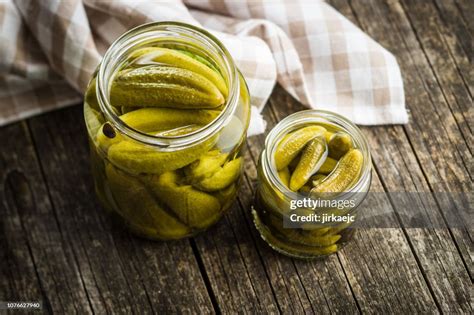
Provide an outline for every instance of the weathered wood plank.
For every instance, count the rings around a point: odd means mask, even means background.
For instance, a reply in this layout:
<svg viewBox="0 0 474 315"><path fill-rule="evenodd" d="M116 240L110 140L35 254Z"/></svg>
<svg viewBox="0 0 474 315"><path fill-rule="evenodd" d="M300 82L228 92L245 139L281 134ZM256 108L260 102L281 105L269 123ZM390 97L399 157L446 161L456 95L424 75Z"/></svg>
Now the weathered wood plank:
<svg viewBox="0 0 474 315"><path fill-rule="evenodd" d="M473 58L474 58L473 53L474 48L472 40L472 36L474 36L474 22L472 18L474 15L474 5L472 1L460 0L447 0L443 1L437 0L433 0L438 8L440 15L445 21L444 26L449 30L456 34L456 38L453 42L454 45L463 49L466 54L468 59L472 62Z"/></svg>
<svg viewBox="0 0 474 315"><path fill-rule="evenodd" d="M461 123L462 126L467 126L469 129L465 128L464 129L467 136L461 136L456 138L454 143L461 143L460 147L468 148L468 151L464 150L467 162L466 170L467 169L465 176L472 176L472 168L474 167L474 163L472 160L472 156L470 156L472 144L472 132L470 128L472 128L472 115L473 111L472 100L472 95L469 99L464 98L464 103L459 106L452 112L452 116L459 118L446 119L453 125L452 121L465 119L465 123ZM472 230L456 229L451 229L451 233L456 241L456 245L461 253L463 259L472 279L473 262L472 258L474 255L474 248L472 240ZM377 34L378 29L377 26L371 26L371 23L361 15L360 19L362 19L366 24L362 26L365 30L369 29L370 32L374 32L374 36L378 36L383 44L398 55L403 55L398 61L404 61L410 57L402 54L404 53L398 51L404 50L403 45L401 49L400 45L396 45L397 41L402 42L401 36L389 43L387 41L384 34L390 33L389 29L392 28L396 29L396 26L400 25L400 23L387 26L387 23L384 23L385 28ZM455 48L459 45L451 43L450 38L446 39L447 44L450 48L451 55L458 67L462 64L464 66L460 68L461 72L469 71L472 72L473 70L471 66L465 64L466 57L463 52L455 53L460 50ZM407 80L413 80L410 78L405 78L405 88L407 92L407 100L419 97L421 101L417 102L415 106L424 106L423 101L429 99L425 93L412 92L413 86L415 84L422 85L415 80L407 84ZM333 5L341 11L347 17L355 23L360 25L359 20L345 0L341 0L339 1L332 1ZM472 190L472 183L468 180L466 181L454 186L458 190L467 193ZM413 70L407 70L402 73L406 76L415 76L419 71ZM409 141L404 133L408 133L403 129L398 129L398 133L397 137L405 137L405 141ZM440 209L451 208L446 206L442 198L438 201ZM451 76L457 76L451 65L451 70L446 72ZM453 85L462 88L459 78L455 78L454 82L458 83ZM431 185L445 191L447 188L439 188L441 185L446 186L443 181L435 186ZM446 29L442 28L437 28L443 32L443 36L446 38ZM432 114L427 113L423 114L429 119L431 119ZM418 165L419 162L416 157L413 161L414 165ZM448 160L446 165L441 168L449 168L450 161ZM439 152L444 152L452 149L445 148L438 151ZM420 134L428 134L428 138L433 133L429 132L423 132ZM419 34L424 34L423 30L430 28L425 26ZM438 75L444 75L444 71L439 70ZM381 128L377 133L382 132L383 134L385 128ZM410 32L411 27L406 27L406 32ZM428 169L433 170L437 168L429 166ZM446 80L446 85L449 87L450 82ZM411 49L415 51L417 50L416 46ZM417 10L412 9L409 11L417 12ZM371 12L372 16L377 13ZM450 22L455 18L451 17ZM426 20L424 19L417 19L417 21L422 20ZM442 61L446 64L450 62ZM444 49L442 46L438 49ZM426 131L432 129L426 128ZM444 59L439 57L436 59ZM472 83L469 84L472 88ZM436 49L432 50L436 52ZM444 54L446 57L446 52Z"/></svg>
<svg viewBox="0 0 474 315"><path fill-rule="evenodd" d="M418 268L409 244L401 229L393 228L384 228L380 229L364 228L359 230L352 242L338 254L353 293L362 312L387 312L396 313L436 311L436 305L421 272ZM398 223L389 200L382 194L370 194L361 209L369 215L379 214L382 208L388 213L386 218L379 218L384 220L386 227L399 227ZM295 100L280 88L274 91L270 104L279 120L295 111L303 109ZM378 175L375 171L371 191L383 191ZM405 290L399 290L400 286L405 286ZM403 304L399 301L411 301ZM392 245L397 242L397 246Z"/></svg>
<svg viewBox="0 0 474 315"><path fill-rule="evenodd" d="M474 59L474 32L472 20L466 21L462 16L468 12L462 12L454 0L433 0L434 5L428 7L436 9L437 13L430 20L437 20L438 24L435 30L442 36L443 42L448 49L451 58L466 85L466 88L472 98L474 90L474 70L472 66ZM471 1L462 1L471 6L471 14L474 7Z"/></svg>
<svg viewBox="0 0 474 315"><path fill-rule="evenodd" d="M166 243L152 242L135 238L111 222L96 203L88 167L87 145L80 106L32 119L29 127L24 123L0 128L0 139L4 148L0 154L1 203L0 208L0 283L0 300L42 300L45 312L70 313L159 313L164 312L213 313L213 299L217 310L226 313L244 312L253 313L353 313L357 312L432 313L438 309L447 313L472 312L471 298L474 249L472 231L456 229L366 229L359 232L351 243L338 254L321 261L308 262L289 259L274 252L259 238L249 214L256 182L256 163L265 136L251 138L245 158L247 168L239 199L222 222L194 240ZM473 95L472 40L473 22L469 15L474 6L472 1L435 0L428 2L402 0L381 2L335 0L330 2L394 53L402 65L408 104L411 111L411 123L407 126L364 128L370 143L376 168L372 190L403 191L457 191L472 192L473 164L472 157ZM278 88L265 110L265 116L272 126L286 115L303 108ZM370 202L397 214L386 219L394 226L409 226L403 201L375 197ZM443 212L443 200L426 195L426 213L437 226L444 226L447 213ZM31 128L37 153L29 136Z"/></svg>
<svg viewBox="0 0 474 315"><path fill-rule="evenodd" d="M451 149L458 151L465 168L467 178L474 172L472 160L472 152L474 144L474 136L472 130L474 123L474 113L472 99L468 87L474 88L474 69L465 55L458 54L454 60L448 43L453 41L453 35L444 24L432 2L402 1L401 7L407 19L416 38L412 38L409 33L405 37L409 47L415 47L415 40L420 44L420 55L412 58L418 66L419 72L424 78L427 87L432 87L427 91L435 105L432 112L438 114L440 124L447 132L439 134L450 141L451 147L447 147L446 150ZM462 27L461 34L455 35L456 43L466 39L472 43L472 36L464 27L461 19L454 23L449 25ZM459 71L456 62L461 63L461 69L467 71L467 82ZM423 58L428 62L427 66L422 62ZM449 5L449 1L444 1L445 5ZM448 10L444 10L442 14L447 14ZM474 53L471 48L470 54Z"/></svg>
<svg viewBox="0 0 474 315"><path fill-rule="evenodd" d="M250 208L253 197L253 193L247 178L243 178L239 197L222 222L205 234L196 237L196 242L212 287L223 313L248 312L257 312L270 313L281 312L286 313L290 312L299 314L311 311L311 307L295 269L291 261L279 259L278 255L264 246L256 232L250 217ZM244 156L247 175L249 167L255 169L255 165L248 150ZM268 261L276 262L272 268L267 265ZM248 146L250 151L253 147L250 140ZM279 278L277 282L273 281L275 276Z"/></svg>
<svg viewBox="0 0 474 315"><path fill-rule="evenodd" d="M1 228L1 280L0 301L38 301L43 302L43 312L74 313L91 313L91 306L88 300L88 295L84 288L84 284L72 251L64 247L62 233L56 221L54 210L48 197L47 187L41 174L26 122L3 127L0 131L0 142L2 142L0 176L2 185L0 191L2 203L0 204Z"/></svg>
<svg viewBox="0 0 474 315"><path fill-rule="evenodd" d="M364 20L363 28L387 47L398 57L404 77L407 103L410 110L412 122L404 127L425 172L429 182L443 184L445 189L449 189L451 183L464 182L469 181L469 168L465 165L472 157L466 144L472 141L465 141L443 96L442 90L438 84L436 79L409 23L406 18L402 7L397 2L390 2L391 6L378 2L369 6L364 3L353 2L353 6L360 16L368 15L377 16L379 19L371 19L370 24ZM465 99L462 110L463 117L469 117L469 100ZM385 17L386 21L379 21L381 17ZM462 125L470 125L468 121Z"/></svg>
<svg viewBox="0 0 474 315"><path fill-rule="evenodd" d="M469 170L462 161L470 161L469 150L461 150L451 142L458 141L460 145L466 147L461 133L445 101L439 86L412 29L403 12L403 8L395 1L386 3L374 2L370 4L358 2L351 2L355 14L367 32L396 54L401 65L404 78L407 103L411 111L411 123L403 127L381 128L370 128L371 141L380 145L379 149L373 151L374 160L386 188L390 191L448 191L461 189L462 184L470 182ZM470 311L469 296L471 285L467 271L453 241L449 230L407 229L407 234L432 291L443 311L450 312ZM472 242L466 232L460 243L472 248ZM371 23L366 21L365 16L372 16ZM441 208L438 213L443 221ZM453 140L453 133L458 139ZM438 200L430 200L434 204Z"/></svg>
<svg viewBox="0 0 474 315"><path fill-rule="evenodd" d="M305 312L311 311L317 313L340 313L345 312L354 313L358 311L357 304L352 295L343 270L336 256L331 256L324 260L314 263L287 258L279 254L274 253L253 228L259 249L275 293L281 299L288 297L294 307L298 301ZM248 140L250 156L252 160L247 163L246 174L248 185L243 188L245 192L241 196L249 196L245 202L241 197L242 204L246 204L247 209L251 207L253 196L257 182L257 173L256 166L259 155L264 145L265 134L257 137L253 137ZM263 113L268 123L267 134L282 118L275 113L274 107L275 101L279 103L280 99L273 99L278 93L274 93ZM248 210L246 215L250 225L254 225ZM282 308L283 313L293 310ZM292 112L300 108L296 106ZM285 103L279 105L285 107ZM293 269L297 272L289 272Z"/></svg>
<svg viewBox="0 0 474 315"><path fill-rule="evenodd" d="M302 313L309 309L308 301L303 299L304 295L302 285L296 280L297 276L293 266L282 269L281 277L291 278L291 281L280 283L288 289L283 295L278 294L278 288L274 287L269 279L269 270L261 260L273 259L277 260L276 254L271 251L261 252L260 247L265 244L258 243L256 232L250 219L250 207L253 194L246 180L243 179L239 195L239 200L235 202L225 218L207 233L196 237L196 242L212 287L223 313L248 312L266 313L287 312ZM244 157L247 169L253 162L247 151Z"/></svg>
<svg viewBox="0 0 474 315"><path fill-rule="evenodd" d="M333 256L316 265L301 261L297 267L293 260L276 253L265 244L254 227L250 213L256 181L256 161L262 148L265 134L248 139L248 150L244 156L246 165L245 176L239 195L239 200L221 222L207 233L196 237L196 242L217 301L223 313L246 312L255 312L272 313L277 312L303 314L301 313L357 312L357 307L337 257ZM271 110L269 106L263 111L271 129L276 123L275 117L271 117ZM322 288L321 283L329 284ZM327 300L327 295L334 298Z"/></svg>
<svg viewBox="0 0 474 315"><path fill-rule="evenodd" d="M210 313L214 311L192 250L187 240L171 243L147 241L132 237L108 218L96 200L89 168L88 149L85 126L83 122L81 105L31 119L30 126L40 162L64 240L63 246L72 250L76 258L87 291L95 312L128 313L176 312L189 313ZM96 309L97 304L102 305L102 309ZM39 248L45 247L40 243Z"/></svg>
<svg viewBox="0 0 474 315"><path fill-rule="evenodd" d="M272 293L272 289L269 284L263 267L250 235L250 231L242 216L237 201L229 210L228 214L215 226L206 233L200 235L195 238L199 254L201 258L221 312L225 314L242 313L278 313L278 306Z"/></svg>
<svg viewBox="0 0 474 315"><path fill-rule="evenodd" d="M455 0L455 3L459 10L460 15L469 27L469 28L472 34L474 31L474 22L470 17L474 16L474 5L471 1L459 0Z"/></svg>
<svg viewBox="0 0 474 315"><path fill-rule="evenodd" d="M469 308L468 303L469 287L470 283L469 276L464 267L460 256L447 228L426 228L422 229L416 228L411 228L410 215L410 209L424 213L425 222L432 222L433 226L444 227L444 220L436 205L436 201L432 195L428 194L419 195L423 200L419 203L426 208L422 209L408 208L405 199L391 199L392 204L400 216L401 225L410 227L404 230L415 253L420 266L437 301L443 311L460 312L465 311ZM393 139L394 136L400 132L396 126L390 135L372 130L369 141L372 146L379 144L378 150L373 150L373 156L379 175L382 176L384 188L388 191L419 191L429 191L419 165L413 155L412 149L406 141Z"/></svg>

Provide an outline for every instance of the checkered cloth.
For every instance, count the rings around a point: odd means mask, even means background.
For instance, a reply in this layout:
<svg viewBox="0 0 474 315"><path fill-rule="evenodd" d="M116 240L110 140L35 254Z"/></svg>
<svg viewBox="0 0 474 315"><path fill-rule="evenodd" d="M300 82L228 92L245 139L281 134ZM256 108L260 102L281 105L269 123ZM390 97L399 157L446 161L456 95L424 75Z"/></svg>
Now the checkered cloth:
<svg viewBox="0 0 474 315"><path fill-rule="evenodd" d="M263 125L259 120L258 112L265 104L276 82L280 83L291 95L309 107L334 111L346 116L361 125L406 123L408 119L404 101L403 85L399 68L394 56L370 38L326 3L313 0L295 0L281 1L189 0L147 1L129 0L111 1L89 0L0 0L0 126L33 115L80 102L87 83L105 51L118 36L135 26L154 21L180 21L208 29L221 40L228 49L245 77L250 88L253 110L252 133L262 132Z"/></svg>

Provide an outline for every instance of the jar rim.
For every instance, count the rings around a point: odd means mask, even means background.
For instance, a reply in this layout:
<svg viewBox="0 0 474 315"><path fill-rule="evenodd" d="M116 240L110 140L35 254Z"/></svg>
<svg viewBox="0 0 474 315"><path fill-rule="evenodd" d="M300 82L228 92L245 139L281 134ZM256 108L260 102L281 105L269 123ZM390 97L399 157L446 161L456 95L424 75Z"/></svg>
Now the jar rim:
<svg viewBox="0 0 474 315"><path fill-rule="evenodd" d="M270 132L265 139L265 147L262 153L262 158L263 168L265 175L277 189L287 197L291 199L297 199L303 195L297 192L292 191L280 181L275 165L274 158L274 153L277 145L284 135L291 131L295 130L304 125L317 122L336 125L352 136L358 147L362 152L364 161L362 168L362 174L358 180L347 192L343 192L335 197L341 199L349 198L353 194L361 191L371 178L372 161L370 152L367 141L361 130L355 124L345 117L336 113L325 110L308 109L294 113L281 120Z"/></svg>
<svg viewBox="0 0 474 315"><path fill-rule="evenodd" d="M123 34L113 42L104 55L98 69L96 84L97 97L100 108L110 123L122 133L137 141L150 145L165 148L177 148L191 145L203 141L217 132L230 120L237 107L240 87L237 69L229 52L221 42L213 35L205 30L186 23L170 21L163 21L144 24L136 27ZM229 94L223 109L216 119L205 126L188 134L172 136L152 135L142 132L127 125L114 111L110 103L108 93L111 83L109 79L116 71L118 66L125 56L135 47L142 43L151 39L158 39L157 33L186 37L195 40L210 50L213 49L221 59L226 71L229 90Z"/></svg>

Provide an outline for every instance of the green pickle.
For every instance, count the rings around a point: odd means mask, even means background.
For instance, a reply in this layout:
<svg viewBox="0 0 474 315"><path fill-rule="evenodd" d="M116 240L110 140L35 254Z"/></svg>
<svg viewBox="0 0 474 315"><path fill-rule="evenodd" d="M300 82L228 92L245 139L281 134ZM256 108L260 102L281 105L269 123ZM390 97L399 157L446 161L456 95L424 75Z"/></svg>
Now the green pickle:
<svg viewBox="0 0 474 315"><path fill-rule="evenodd" d="M231 161L227 162L221 167L215 173L209 177L203 179L193 186L204 191L217 191L225 188L230 185L238 179L240 175L242 167L241 158L238 158Z"/></svg>
<svg viewBox="0 0 474 315"><path fill-rule="evenodd" d="M327 150L325 142L317 138L312 140L306 145L302 152L301 157L296 167L291 176L290 183L290 189L294 191L298 191L319 168L324 161L327 155Z"/></svg>
<svg viewBox="0 0 474 315"><path fill-rule="evenodd" d="M169 108L140 108L142 109L137 109L120 116L121 120L131 127L144 132L168 131L174 129L185 126L193 126L191 125L203 126L208 124L214 120L220 113L220 111L214 110L190 110L184 111L179 109Z"/></svg>
<svg viewBox="0 0 474 315"><path fill-rule="evenodd" d="M108 158L110 162L127 171L134 174L146 173L157 174L178 169L188 165L210 150L215 143L215 137L211 137L202 143L179 151L160 152L148 146L129 140L124 140L110 146L108 150Z"/></svg>
<svg viewBox="0 0 474 315"><path fill-rule="evenodd" d="M316 126L309 126L293 132L287 135L282 139L277 148L275 155L275 162L277 170L280 170L289 165L291 162L305 146L309 141L322 134L326 131L324 127Z"/></svg>
<svg viewBox="0 0 474 315"><path fill-rule="evenodd" d="M214 84L205 77L190 70L176 67L157 65L152 65L131 69L123 70L117 74L117 76L112 85L110 98L112 103L119 106L132 107L169 107L193 109L206 108L216 108L223 104L225 100L224 97Z"/></svg>
<svg viewBox="0 0 474 315"><path fill-rule="evenodd" d="M190 185L180 185L181 179L178 173L173 171L164 173L158 176L152 176L146 180L151 189L175 214L183 222L190 227L202 229L215 222L220 216L220 204L217 198L205 192L199 190Z"/></svg>
<svg viewBox="0 0 474 315"><path fill-rule="evenodd" d="M350 135L344 132L337 132L336 134L332 135L328 143L330 157L331 157L337 160L339 159L345 154L353 147L353 143L352 139Z"/></svg>
<svg viewBox="0 0 474 315"><path fill-rule="evenodd" d="M242 151L246 136L250 110L248 90L240 74L240 87L236 109L223 124L223 127L185 144L159 146L139 141L117 128L117 123L106 119L99 104L96 77L92 78L85 94L84 114L90 140L92 169L97 195L105 207L120 218L134 233L151 239L168 240L190 237L208 228L220 219L236 198L243 167ZM199 54L195 48L188 50L186 44L178 41L179 45L164 44L133 49L111 77L109 101L111 110L126 127L142 135L172 141L177 138L194 136L213 124L227 110L227 101L231 90L228 79L217 62L210 58L207 53Z"/></svg>
<svg viewBox="0 0 474 315"><path fill-rule="evenodd" d="M114 199L122 216L127 219L127 222L136 229L142 230L153 231L159 238L180 238L187 235L190 231L190 228L171 215L158 203L153 195L140 180L121 171L110 164L107 165L106 172L108 182Z"/></svg>
<svg viewBox="0 0 474 315"><path fill-rule="evenodd" d="M291 202L297 199L310 198L314 200L320 198L325 200L339 197L346 192L351 191L362 177L365 157L353 136L336 124L314 122L310 123L305 122L302 126L282 132L270 140L275 143L273 151L267 146L261 157L258 170L259 186L256 193L252 211L255 224L263 239L274 249L287 255L300 258L310 258L328 255L336 252L350 239L354 230L351 226L353 222L315 222L291 224L291 216L295 214L306 216L315 214L324 215L344 216L350 214L351 208L333 208L329 207L305 208L291 207ZM268 172L275 174L273 181L269 179ZM284 189L273 182L278 180Z"/></svg>

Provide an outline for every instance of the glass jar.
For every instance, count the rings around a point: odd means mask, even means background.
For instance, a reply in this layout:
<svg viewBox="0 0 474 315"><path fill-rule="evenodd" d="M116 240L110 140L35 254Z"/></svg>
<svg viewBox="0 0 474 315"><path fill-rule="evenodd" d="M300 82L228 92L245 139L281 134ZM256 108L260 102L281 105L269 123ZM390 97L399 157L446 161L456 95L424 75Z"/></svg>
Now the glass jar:
<svg viewBox="0 0 474 315"><path fill-rule="evenodd" d="M151 239L168 240L189 237L208 228L220 219L236 197L243 168L242 150L245 142L250 115L249 93L245 82L225 47L212 34L190 25L172 22L145 24L129 31L116 40L105 54L87 88L84 104L84 114L89 137L92 170L96 193L102 204L125 223L134 233ZM202 105L213 97L209 96L208 91L217 91L219 103L213 103L211 110ZM221 94L211 82L222 83L219 87ZM126 74L135 73L132 81ZM124 81L126 89L119 88Z"/></svg>
<svg viewBox="0 0 474 315"><path fill-rule="evenodd" d="M371 182L371 159L366 140L360 129L347 119L337 114L328 111L318 110L306 110L288 116L275 126L268 135L265 142L265 147L260 156L258 167L258 184L252 209L254 222L262 238L274 249L286 255L299 258L311 258L325 256L336 252L351 239L354 232L353 224L356 220L357 210L369 190ZM333 134L338 133L349 134L352 138L353 151L357 150L361 158L360 171L355 180L344 191L313 195L313 190L304 190L304 186L296 191L291 190L287 179L285 184L282 176L277 169L275 154L278 145L291 133L302 128L315 125L324 127L319 141L326 145L323 158L327 159L328 145ZM333 170L327 171L326 176L315 174L317 169L310 175L329 178L335 171L338 164L342 163L340 158ZM319 163L320 171L324 167Z"/></svg>

